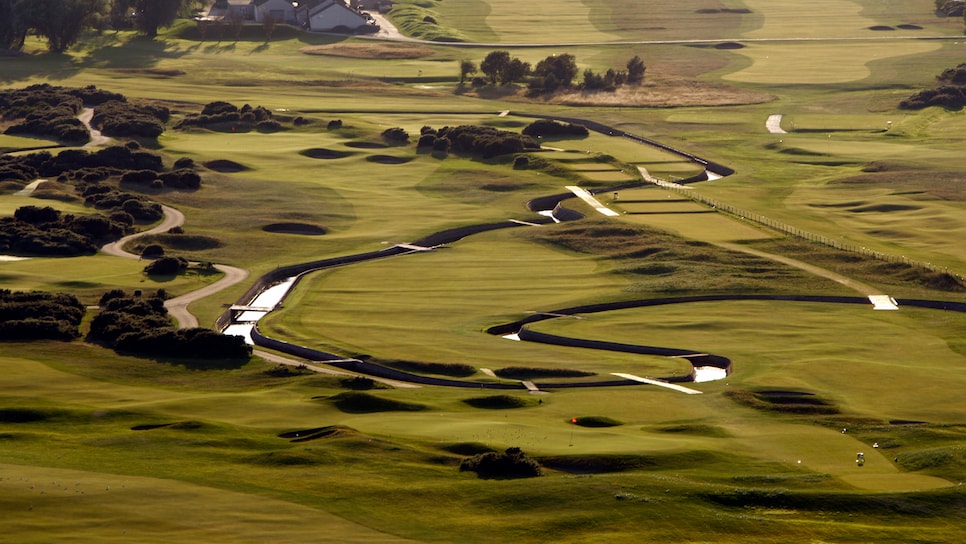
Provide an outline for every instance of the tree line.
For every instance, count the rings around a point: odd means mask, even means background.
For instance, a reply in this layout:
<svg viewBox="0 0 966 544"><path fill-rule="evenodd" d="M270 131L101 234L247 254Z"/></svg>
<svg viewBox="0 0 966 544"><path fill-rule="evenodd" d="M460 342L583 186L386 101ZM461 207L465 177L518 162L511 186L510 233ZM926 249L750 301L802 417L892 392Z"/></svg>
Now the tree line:
<svg viewBox="0 0 966 544"><path fill-rule="evenodd" d="M0 0L0 49L21 50L29 33L35 33L46 40L49 52L62 53L76 43L83 32L88 29L104 30L110 28L115 30L134 29L149 37L156 36L159 29L170 25L179 17L190 16L193 10L205 7L205 0Z"/></svg>
<svg viewBox="0 0 966 544"><path fill-rule="evenodd" d="M509 51L491 51L478 65L466 59L460 62L460 84L465 84L467 77L481 72L486 78L474 79L474 84L508 85L525 81L532 93L548 93L563 89L596 90L612 91L624 85L639 85L643 83L647 66L639 56L632 57L622 69L608 68L604 73L598 73L588 68L581 73L577 65L575 56L570 54L552 55L540 60L535 67L521 59L511 56ZM583 77L578 81L578 74Z"/></svg>

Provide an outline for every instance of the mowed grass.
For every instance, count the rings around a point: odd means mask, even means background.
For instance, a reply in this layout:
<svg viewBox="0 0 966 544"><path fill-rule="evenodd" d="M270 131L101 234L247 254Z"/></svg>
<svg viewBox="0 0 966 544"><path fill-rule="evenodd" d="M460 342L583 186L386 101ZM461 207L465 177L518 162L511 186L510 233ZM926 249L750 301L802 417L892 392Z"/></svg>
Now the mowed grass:
<svg viewBox="0 0 966 544"><path fill-rule="evenodd" d="M2 507L11 541L26 542L73 536L92 541L274 540L527 542L622 542L956 541L963 528L963 493L953 485L965 477L959 424L964 324L957 314L902 308L898 313L791 303L720 303L598 314L583 320L543 322L540 330L564 328L576 336L707 350L733 358L736 373L692 396L650 386L528 393L511 391L523 407L501 410L474 408L464 402L485 392L430 387L371 390L369 408L420 405L422 412L341 410L339 378L313 375L272 378L264 361L218 370L124 357L79 342L0 345L0 440ZM454 82L462 52L408 61L357 61L298 55L304 42L193 43L170 35L156 43L106 35L101 43L69 55L0 60L5 86L44 81L100 86L133 96L198 102L175 107L185 112L215 98L288 110L324 121L339 117L355 128L333 134L317 127L275 134L167 133L160 143L167 152L200 160L230 158L250 168L238 174L209 174L201 192L163 196L188 214L187 232L216 237L226 245L191 255L265 272L278 265L384 247L381 241L409 241L440 228L529 216L522 203L578 180L565 166L585 168L607 153L600 173L640 164L659 177L692 175L695 166L606 135L552 143L567 151L542 154L560 166L560 175L456 158L441 160L398 148L363 150L343 146L354 139L375 140L384 128L495 121L491 113L471 119L424 110L497 112L510 106L426 88ZM523 227L471 237L448 248L309 276L265 327L270 333L317 347L390 358L494 368L527 364L658 375L677 373L687 363L525 344L485 335L485 327L561 306L666 293L745 288L846 294L844 288L744 256L712 261L692 241L757 238L763 231L713 213L624 216L649 227L675 225L684 235L656 265L677 267L673 274L617 274L617 258L556 248L533 234L585 225ZM960 211L953 183L927 184L923 176L959 170L959 116L935 111L897 115L893 107L906 90L878 89L883 84L927 85L938 68L958 64L956 48L946 46L913 56L877 58L839 84L808 86L788 74L775 84L739 83L777 93L774 104L710 109L567 108L537 103L535 109L608 121L737 168L738 175L696 187L718 199L815 230L889 240L889 250L929 257L955 254ZM731 37L759 26L781 36L812 25L803 18L767 21L792 3L757 4L750 15L692 13L712 3L620 2L585 4L595 34ZM486 481L458 471L459 451L515 446L556 466L595 467L592 474L552 470L536 481ZM894 6L892 16L870 1L857 16L852 2L823 3L823 13L841 14L836 29L915 21L903 14L932 12L931 2L918 0ZM753 61L740 53L658 46L661 61L648 70L692 60L681 70L727 73ZM776 390L809 393L838 414L797 413L763 401L752 407L741 396ZM315 237L265 233L264 224L294 221L323 225L329 234ZM604 66L629 56L629 50L587 46L577 57ZM764 118L784 112L801 132L782 136L764 134ZM242 285L197 305L209 321L246 288ZM333 426L337 433L306 442L291 442L278 434ZM74 281L75 269L47 263L45 285ZM593 429L570 424L573 418L616 420L623 425ZM332 161L306 157L307 148L355 152ZM449 10L512 7L495 2L443 4ZM380 153L413 159L402 166L365 160ZM899 158L902 167L862 173L865 165ZM526 38L557 39L559 28L544 24ZM800 59L792 49L781 51L809 71L825 61ZM548 1L547 9L573 14L585 7ZM410 80L401 85L373 84L381 76ZM648 189L638 200L666 197L664 190ZM875 131L887 116L896 122L888 134ZM606 237L586 235L590 246L612 244ZM544 58L548 50L531 50L527 60ZM866 466L855 466L856 452L866 452Z"/></svg>

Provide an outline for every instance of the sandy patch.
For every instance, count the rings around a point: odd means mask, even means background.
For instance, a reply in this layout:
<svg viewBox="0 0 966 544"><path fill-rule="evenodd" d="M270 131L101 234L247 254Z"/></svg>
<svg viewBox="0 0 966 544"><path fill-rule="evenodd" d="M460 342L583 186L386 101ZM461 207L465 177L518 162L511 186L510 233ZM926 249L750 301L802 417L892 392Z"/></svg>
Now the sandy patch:
<svg viewBox="0 0 966 544"><path fill-rule="evenodd" d="M309 46L298 49L301 53L309 55L320 55L355 58L376 59L415 59L433 56L436 52L428 47L416 44L386 43L339 43L326 45Z"/></svg>

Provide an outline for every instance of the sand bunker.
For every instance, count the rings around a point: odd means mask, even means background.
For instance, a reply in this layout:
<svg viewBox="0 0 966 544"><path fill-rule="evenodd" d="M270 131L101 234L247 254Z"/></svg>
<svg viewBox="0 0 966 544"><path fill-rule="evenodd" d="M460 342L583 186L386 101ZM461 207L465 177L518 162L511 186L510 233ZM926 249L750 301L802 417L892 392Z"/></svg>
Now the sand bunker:
<svg viewBox="0 0 966 544"><path fill-rule="evenodd" d="M238 173L249 169L245 166L233 161L221 159L214 160L203 163L205 167L211 170L223 173Z"/></svg>
<svg viewBox="0 0 966 544"><path fill-rule="evenodd" d="M373 155L366 158L367 161L382 164L393 165L404 164L410 162L413 158L405 157L398 157L386 155Z"/></svg>
<svg viewBox="0 0 966 544"><path fill-rule="evenodd" d="M349 152L332 150L323 148L311 148L299 152L301 155L316 159L335 159L344 158L352 155L355 153Z"/></svg>
<svg viewBox="0 0 966 544"><path fill-rule="evenodd" d="M301 223L273 223L262 227L263 232L305 235L322 235L327 233L326 229L317 225Z"/></svg>
<svg viewBox="0 0 966 544"><path fill-rule="evenodd" d="M344 143L345 146L353 148L366 149L382 149L389 147L386 144L377 142L357 141L352 141Z"/></svg>

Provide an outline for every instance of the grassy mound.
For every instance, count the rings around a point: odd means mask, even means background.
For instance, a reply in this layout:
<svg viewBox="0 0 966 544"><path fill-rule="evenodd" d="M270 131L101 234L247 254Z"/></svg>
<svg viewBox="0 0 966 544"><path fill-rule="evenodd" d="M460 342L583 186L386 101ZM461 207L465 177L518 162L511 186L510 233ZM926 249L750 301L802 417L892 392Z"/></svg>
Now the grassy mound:
<svg viewBox="0 0 966 544"><path fill-rule="evenodd" d="M292 442L303 442L315 440L323 438L334 438L352 436L358 436L360 433L353 428L341 425L332 425L328 426L285 432L277 435L278 437L288 439Z"/></svg>
<svg viewBox="0 0 966 544"><path fill-rule="evenodd" d="M703 451L688 452L657 455L612 454L588 455L567 455L542 457L538 459L541 466L563 472L579 474L597 474L638 470L669 470L711 465L717 463L729 462L724 455L715 452Z"/></svg>
<svg viewBox="0 0 966 544"><path fill-rule="evenodd" d="M347 413L370 413L394 411L402 411L409 412L426 410L429 408L425 405L416 403L410 403L383 398L366 393L352 391L338 394L328 399L340 410Z"/></svg>
<svg viewBox="0 0 966 544"><path fill-rule="evenodd" d="M448 376L453 377L467 377L476 373L476 368L469 365L457 363L437 363L413 361L403 361L395 360L389 361L373 360L372 362L395 369L413 373L424 374Z"/></svg>
<svg viewBox="0 0 966 544"><path fill-rule="evenodd" d="M280 466L308 466L321 464L325 461L316 455L309 454L302 452L274 451L248 457L245 461L251 464L275 467Z"/></svg>
<svg viewBox="0 0 966 544"><path fill-rule="evenodd" d="M717 426L701 424L680 424L660 427L654 430L658 432L673 434L685 434L710 437L717 437L721 438L731 436L728 432Z"/></svg>
<svg viewBox="0 0 966 544"><path fill-rule="evenodd" d="M448 452L459 455L469 456L498 451L488 446L478 442L462 442L458 443L450 444L440 446L441 449Z"/></svg>
<svg viewBox="0 0 966 544"><path fill-rule="evenodd" d="M352 141L344 143L346 147L362 149L383 149L389 147L386 144L377 142L361 141Z"/></svg>
<svg viewBox="0 0 966 544"><path fill-rule="evenodd" d="M508 409L529 407L538 404L531 398L525 398L508 395L494 395L496 396L478 397L463 400L463 402L475 408L486 409Z"/></svg>
<svg viewBox="0 0 966 544"><path fill-rule="evenodd" d="M725 391L725 396L740 404L761 410L771 411L794 414L839 414L839 409L831 403L818 397L814 393L798 391L768 390L759 391L735 390Z"/></svg>

